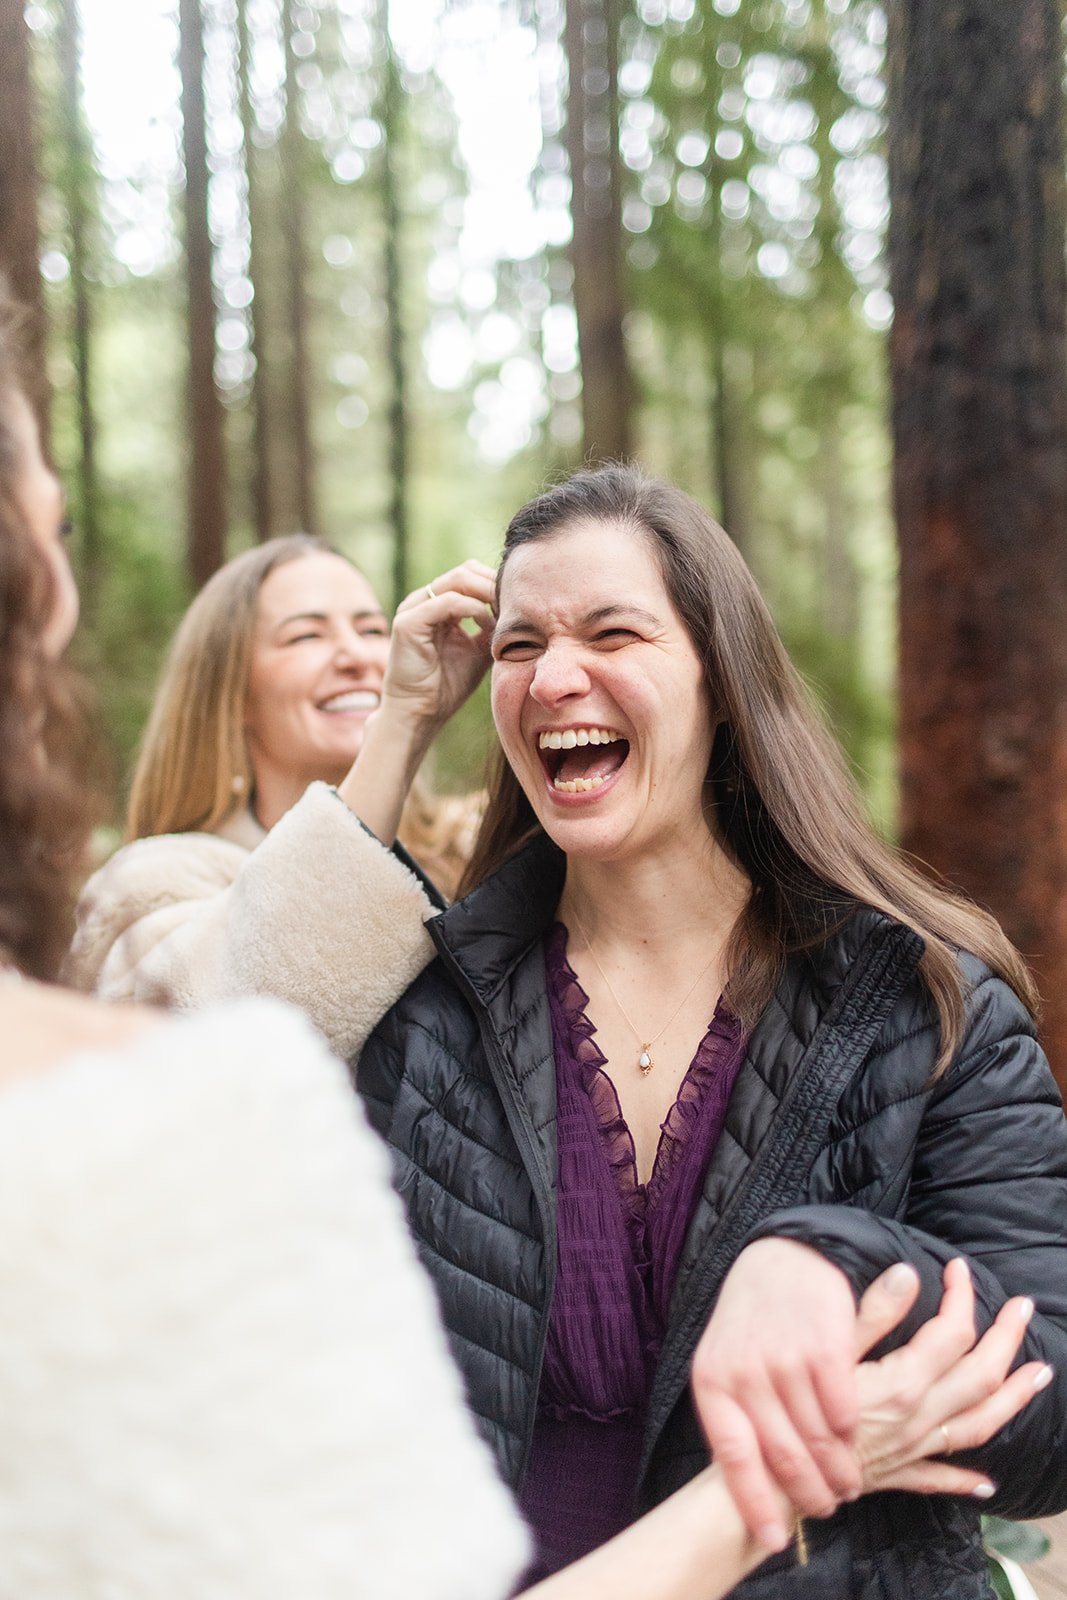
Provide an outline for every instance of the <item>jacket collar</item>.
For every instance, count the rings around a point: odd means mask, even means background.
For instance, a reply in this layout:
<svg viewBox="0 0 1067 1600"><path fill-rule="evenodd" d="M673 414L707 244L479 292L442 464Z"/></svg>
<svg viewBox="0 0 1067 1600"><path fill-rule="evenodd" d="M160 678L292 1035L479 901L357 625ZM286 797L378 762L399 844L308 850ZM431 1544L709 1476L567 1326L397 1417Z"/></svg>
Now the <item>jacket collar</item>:
<svg viewBox="0 0 1067 1600"><path fill-rule="evenodd" d="M563 889L565 874L565 856L544 834L539 834L467 895L426 925L435 944L462 972L475 995L489 1006L524 955L537 943L552 920Z"/></svg>

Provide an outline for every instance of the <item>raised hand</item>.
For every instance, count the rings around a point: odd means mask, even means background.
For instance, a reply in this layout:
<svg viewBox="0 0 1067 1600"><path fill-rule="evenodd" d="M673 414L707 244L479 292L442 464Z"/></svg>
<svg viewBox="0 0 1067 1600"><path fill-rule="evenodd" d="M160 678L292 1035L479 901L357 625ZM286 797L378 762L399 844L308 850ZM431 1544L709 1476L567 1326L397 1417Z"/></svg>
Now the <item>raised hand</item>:
<svg viewBox="0 0 1067 1600"><path fill-rule="evenodd" d="M488 666L495 578L492 568L470 559L407 597L399 606L394 623L380 706L367 720L363 744L354 764L337 789L341 798L385 844L393 841L410 786L435 734L478 685ZM466 618L476 624L473 633L462 627Z"/></svg>
<svg viewBox="0 0 1067 1600"><path fill-rule="evenodd" d="M477 560L468 560L408 595L397 608L383 688L382 711L386 718L392 715L425 723L433 735L468 697L484 675L489 663L489 637L493 626L494 570ZM475 632L461 626L465 620L476 624Z"/></svg>

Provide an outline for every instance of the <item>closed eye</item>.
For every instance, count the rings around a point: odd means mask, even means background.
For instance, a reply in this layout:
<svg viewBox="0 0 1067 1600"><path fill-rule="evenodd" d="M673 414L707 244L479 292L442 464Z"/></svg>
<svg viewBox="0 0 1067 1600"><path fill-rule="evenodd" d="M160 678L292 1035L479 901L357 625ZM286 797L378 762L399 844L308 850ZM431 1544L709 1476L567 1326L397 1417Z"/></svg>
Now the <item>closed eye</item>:
<svg viewBox="0 0 1067 1600"><path fill-rule="evenodd" d="M494 651L495 660L526 660L532 658L541 648L538 643L530 639L512 639L503 644L496 647Z"/></svg>
<svg viewBox="0 0 1067 1600"><path fill-rule="evenodd" d="M623 645L638 638L633 630L619 627L601 630L594 637L594 643L607 645L613 647Z"/></svg>

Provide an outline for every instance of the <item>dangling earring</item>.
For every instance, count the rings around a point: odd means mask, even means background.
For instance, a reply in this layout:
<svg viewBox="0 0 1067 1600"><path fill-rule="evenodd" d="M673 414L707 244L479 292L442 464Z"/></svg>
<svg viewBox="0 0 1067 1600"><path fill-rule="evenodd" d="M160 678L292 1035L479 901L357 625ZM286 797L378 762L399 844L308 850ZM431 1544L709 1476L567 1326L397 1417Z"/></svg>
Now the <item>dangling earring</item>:
<svg viewBox="0 0 1067 1600"><path fill-rule="evenodd" d="M235 774L231 781L231 790L235 796L240 796L245 792L246 786L246 780L243 774Z"/></svg>

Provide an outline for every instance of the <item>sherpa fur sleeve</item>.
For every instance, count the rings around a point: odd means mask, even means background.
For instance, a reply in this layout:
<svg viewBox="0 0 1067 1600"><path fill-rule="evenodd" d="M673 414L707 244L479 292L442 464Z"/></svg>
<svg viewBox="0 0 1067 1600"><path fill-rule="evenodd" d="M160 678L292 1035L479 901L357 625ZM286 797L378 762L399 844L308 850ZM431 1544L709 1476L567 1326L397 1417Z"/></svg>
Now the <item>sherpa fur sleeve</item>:
<svg viewBox="0 0 1067 1600"><path fill-rule="evenodd" d="M334 790L316 782L253 851L204 833L174 834L139 840L122 849L88 881L79 903L76 935L65 972L70 983L109 1000L134 1000L188 1010L218 999L269 993L290 1001L306 1011L340 1057L354 1056L381 1016L429 961L433 948L422 923L434 910L414 875L366 830Z"/></svg>
<svg viewBox="0 0 1067 1600"><path fill-rule="evenodd" d="M526 1537L464 1406L428 1282L417 1264L381 1146L370 1131L345 1075L306 1022L287 1007L260 999L164 1023L121 1052L84 1054L0 1094L0 1600L504 1600L526 1555Z"/></svg>

